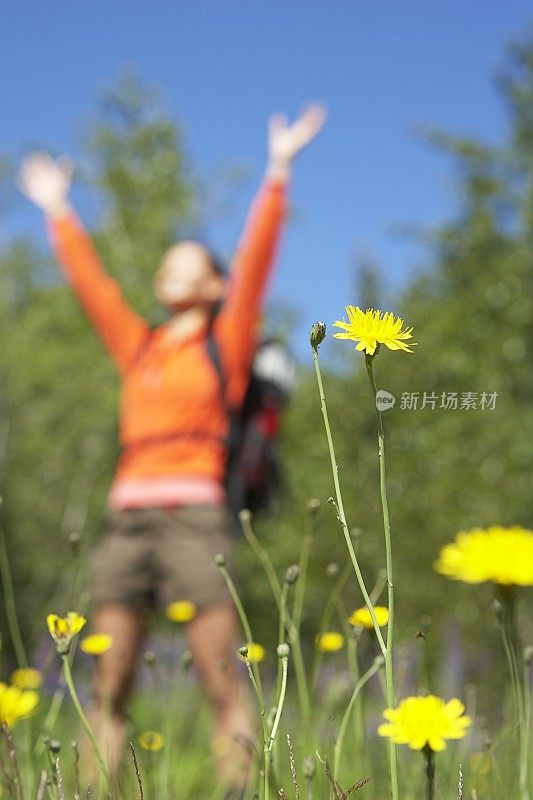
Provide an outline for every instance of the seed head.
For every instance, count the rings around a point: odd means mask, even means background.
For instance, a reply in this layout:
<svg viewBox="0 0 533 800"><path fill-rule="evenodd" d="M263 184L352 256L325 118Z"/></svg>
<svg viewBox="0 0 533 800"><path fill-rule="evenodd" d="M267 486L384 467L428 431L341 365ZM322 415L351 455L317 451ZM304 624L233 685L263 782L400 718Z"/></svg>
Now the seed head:
<svg viewBox="0 0 533 800"><path fill-rule="evenodd" d="M277 655L281 658L287 658L289 655L289 645L286 643L281 643L277 648Z"/></svg>

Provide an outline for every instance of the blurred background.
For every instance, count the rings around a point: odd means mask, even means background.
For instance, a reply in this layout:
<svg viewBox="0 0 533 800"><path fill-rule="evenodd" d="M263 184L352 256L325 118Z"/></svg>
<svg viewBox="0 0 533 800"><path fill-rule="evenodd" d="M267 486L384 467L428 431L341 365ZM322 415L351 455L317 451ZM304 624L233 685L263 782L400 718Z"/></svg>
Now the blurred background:
<svg viewBox="0 0 533 800"><path fill-rule="evenodd" d="M256 531L280 572L298 560L307 500L320 498L303 623L310 644L331 585L325 565L346 563L345 548L329 498L333 489L308 340L309 325L321 318L330 327L349 304L391 309L415 328L415 354L381 353L376 364L378 386L396 395L397 403L385 416L391 516L396 573L398 643L422 684L432 674L430 689L444 695L456 693L475 674L496 690L503 662L492 621L491 588L456 585L432 571L439 548L461 530L493 524L532 526L533 388L532 246L533 242L533 44L531 4L518 0L482 4L406 2L281 1L114 2L105 4L61 2L11 4L3 10L1 31L2 121L0 132L0 473L1 513L25 637L37 647L46 612L63 609L84 591L84 568L100 525L118 446L116 436L117 378L100 345L56 271L39 214L15 191L14 178L22 156L36 148L70 155L77 164L74 201L110 272L119 280L131 302L154 323L160 318L151 290L152 275L165 248L182 235L200 236L229 262L266 161L266 118L275 110L294 116L304 101L319 99L329 107L325 131L297 164L292 189L292 214L279 258L265 328L285 338L299 360L299 382L285 417L282 441L285 490L272 515L256 520ZM368 582L372 584L384 562L374 411L361 356L328 336L321 358L347 510ZM240 545L241 585L258 639L271 645L277 638L277 623L267 583L244 542ZM442 393L476 393L476 408L440 409ZM533 642L532 604L524 592L519 607L525 640ZM354 582L344 590L347 608L362 605ZM418 408L402 408L402 394L420 393ZM480 408L481 393L496 393L494 408ZM436 395L436 407L421 408L423 393ZM11 644L6 639L2 654L9 659Z"/></svg>

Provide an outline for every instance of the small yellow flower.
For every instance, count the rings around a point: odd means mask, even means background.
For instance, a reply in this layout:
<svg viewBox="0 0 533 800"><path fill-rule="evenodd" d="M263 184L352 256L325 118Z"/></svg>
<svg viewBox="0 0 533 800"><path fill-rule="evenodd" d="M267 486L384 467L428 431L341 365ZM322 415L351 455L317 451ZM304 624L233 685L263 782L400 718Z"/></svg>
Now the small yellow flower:
<svg viewBox="0 0 533 800"><path fill-rule="evenodd" d="M80 649L87 654L96 655L100 655L109 650L113 642L113 638L110 634L96 633L97 634L92 634L85 637L80 641Z"/></svg>
<svg viewBox="0 0 533 800"><path fill-rule="evenodd" d="M56 644L58 653L65 656L69 651L72 640L81 630L86 623L86 619L77 612L68 612L67 617L63 618L55 614L49 614L47 617L47 623L49 631Z"/></svg>
<svg viewBox="0 0 533 800"><path fill-rule="evenodd" d="M239 658L244 661L247 659L250 663L258 663L264 660L266 653L265 649L262 645L258 643L253 642L251 643L246 643L245 647L247 648L247 654L246 659L242 654L238 653Z"/></svg>
<svg viewBox="0 0 533 800"><path fill-rule="evenodd" d="M172 621L180 623L185 623L194 619L197 613L197 607L193 602L186 600L171 602L166 608L166 617Z"/></svg>
<svg viewBox="0 0 533 800"><path fill-rule="evenodd" d="M358 626L370 629L374 628L370 612L366 606L357 609L351 614L347 621L354 626ZM379 627L387 626L388 620L388 608L381 606L375 606L374 609L376 619Z"/></svg>
<svg viewBox="0 0 533 800"><path fill-rule="evenodd" d="M164 745L164 738L161 733L154 731L145 731L139 735L138 742L141 748L154 752L161 750Z"/></svg>
<svg viewBox="0 0 533 800"><path fill-rule="evenodd" d="M43 684L43 678L42 674L38 669L29 667L31 668L21 668L14 671L11 676L12 684L22 689L37 689Z"/></svg>
<svg viewBox="0 0 533 800"><path fill-rule="evenodd" d="M426 746L435 752L443 751L446 747L446 739L460 739L466 735L466 729L471 723L469 716L463 716L464 706L456 697L447 703L442 699L433 695L406 698L402 701L397 709L386 709L382 714L389 722L380 725L377 732L381 736L389 736L396 744L408 744L411 749L420 750Z"/></svg>
<svg viewBox="0 0 533 800"><path fill-rule="evenodd" d="M522 586L533 586L533 532L517 526L507 528L493 526L487 529L476 528L468 532L461 532L457 534L455 542L445 545L441 550L435 565L436 571L450 578L474 584L489 581L504 585L516 584Z"/></svg>
<svg viewBox="0 0 533 800"><path fill-rule="evenodd" d="M317 647L320 651L325 653L330 652L335 652L341 649L344 645L345 638L341 633L332 631L322 633L316 637L315 642Z"/></svg>
<svg viewBox="0 0 533 800"><path fill-rule="evenodd" d="M11 727L18 720L27 717L34 711L38 704L39 700L39 696L37 692L33 691L25 691L14 685L9 686L0 682L0 722L5 722Z"/></svg>
<svg viewBox="0 0 533 800"><path fill-rule="evenodd" d="M379 350L379 346L383 344L391 350L402 350L406 352L412 352L411 347L417 343L411 342L407 345L404 340L412 339L412 328L402 330L404 323L400 316L396 319L391 312L384 313L378 310L369 309L363 312L359 307L347 306L346 311L348 315L349 321L335 321L334 326L344 329L344 333L335 333L334 338L349 339L359 342L355 349L373 355Z"/></svg>

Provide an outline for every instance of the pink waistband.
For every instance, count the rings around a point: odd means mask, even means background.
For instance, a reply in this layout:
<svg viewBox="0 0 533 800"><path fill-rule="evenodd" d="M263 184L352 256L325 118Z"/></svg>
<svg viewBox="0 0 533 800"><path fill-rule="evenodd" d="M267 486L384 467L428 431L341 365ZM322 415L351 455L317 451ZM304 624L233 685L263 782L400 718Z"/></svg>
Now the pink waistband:
<svg viewBox="0 0 533 800"><path fill-rule="evenodd" d="M193 476L177 476L173 477L120 478L113 483L108 499L108 506L114 510L122 510L128 508L172 506L179 505L218 505L224 503L225 495L223 488L215 479Z"/></svg>

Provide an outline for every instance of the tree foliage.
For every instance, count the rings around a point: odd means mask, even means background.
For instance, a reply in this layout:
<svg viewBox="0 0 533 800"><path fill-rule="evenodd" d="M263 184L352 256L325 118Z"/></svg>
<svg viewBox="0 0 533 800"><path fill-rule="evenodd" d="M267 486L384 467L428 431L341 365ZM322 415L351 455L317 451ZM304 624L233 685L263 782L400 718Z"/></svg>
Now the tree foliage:
<svg viewBox="0 0 533 800"><path fill-rule="evenodd" d="M531 248L533 233L533 41L516 48L502 84L511 123L505 146L434 133L430 143L448 152L456 176L457 200L455 217L431 233L432 261L395 300L392 308L415 328L415 354L381 352L376 360L377 384L396 395L396 407L385 415L387 458L400 639L437 660L448 651L449 637L467 636L478 644L473 665L461 667L465 673L483 663L491 617L489 587L468 588L445 580L431 569L440 547L462 529L498 523L531 526L533 503L531 480L533 429L533 337ZM65 607L74 561L67 540L72 530L82 534L84 559L99 526L116 453L115 424L118 380L68 290L51 278L50 259L29 242L17 241L4 248L0 264L0 378L5 389L1 398L1 493L5 499L3 516L18 587L20 612L28 633L40 627L43 608ZM126 78L106 96L85 150L87 182L101 194L105 212L92 233L105 261L137 308L154 319L150 278L161 254L194 214L194 194L180 131L153 95ZM324 503L317 517L303 627L311 642L330 587L324 571L329 562L346 563L345 548L332 506L325 503L333 488L314 375L306 366L285 421L283 446L288 493L274 518L257 520L257 530L280 572L299 557L307 499L318 496ZM371 586L384 563L374 411L362 357L343 342L327 342L320 349L347 510L368 582ZM277 635L274 605L255 560L244 544L241 548L241 583L258 639L273 642ZM495 409L440 409L442 393L498 393ZM384 287L365 261L358 292L360 304L378 301ZM401 409L401 394L420 393L417 410ZM344 595L348 609L362 604L354 582ZM424 393L436 396L436 407L421 408ZM427 644L413 638L421 627L429 631ZM339 298L339 316L344 302L357 304L358 297ZM327 368L342 360L343 370Z"/></svg>

